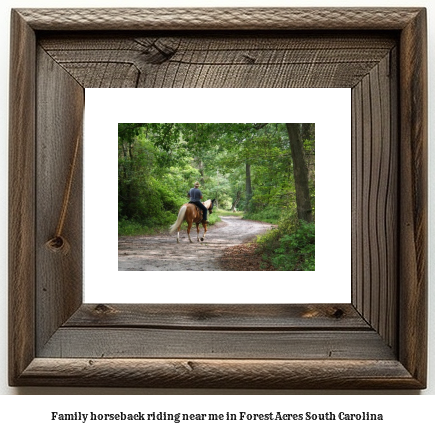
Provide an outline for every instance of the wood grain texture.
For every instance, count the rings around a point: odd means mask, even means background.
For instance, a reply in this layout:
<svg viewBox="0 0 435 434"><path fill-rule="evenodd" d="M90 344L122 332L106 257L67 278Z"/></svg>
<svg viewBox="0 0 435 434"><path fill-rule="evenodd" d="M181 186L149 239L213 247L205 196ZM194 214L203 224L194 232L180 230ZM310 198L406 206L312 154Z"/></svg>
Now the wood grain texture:
<svg viewBox="0 0 435 434"><path fill-rule="evenodd" d="M409 22L417 16L421 9L417 8L242 8L209 8L187 9L183 8L151 9L102 9L19 9L18 13L36 30L86 30L98 31L117 30L208 30L297 30L306 29L310 30L335 29L343 30L354 29L380 29L397 30L405 28Z"/></svg>
<svg viewBox="0 0 435 434"><path fill-rule="evenodd" d="M387 360L351 360L347 361L325 360L283 361L273 360L266 363L262 360L149 359L46 359L36 358L32 362L19 379L19 384L36 385L120 387L151 387L167 388L171 387L196 388L281 389L354 389L358 388L379 389L387 388L398 389L417 389L421 386L406 370L399 362Z"/></svg>
<svg viewBox="0 0 435 434"><path fill-rule="evenodd" d="M163 329L208 330L262 330L266 331L313 330L370 330L371 328L355 309L352 305L330 305L317 304L299 305L271 304L267 305L259 304L252 305L182 304L84 304L65 322L64 327L88 327L93 325L100 327L134 327Z"/></svg>
<svg viewBox="0 0 435 434"><path fill-rule="evenodd" d="M71 358L135 358L186 358L241 359L263 359L272 360L276 359L299 360L316 359L326 360L332 358L340 360L354 359L369 360L395 360L395 355L379 335L373 330L352 331L342 330L302 330L278 331L258 330L248 331L235 328L226 330L200 330L144 328L111 328L109 334L106 328L88 327L58 329L39 353L38 357L58 358L62 357Z"/></svg>
<svg viewBox="0 0 435 434"><path fill-rule="evenodd" d="M35 330L35 297L34 290L35 268L35 170L35 83L32 79L35 74L35 35L28 25L13 11L11 19L10 98L9 140L10 144L9 163L9 288L9 376L11 380L20 374L35 356L34 334Z"/></svg>
<svg viewBox="0 0 435 434"><path fill-rule="evenodd" d="M172 36L131 34L127 37L114 35L106 36L88 34L77 38L72 34L51 38L43 36L39 41L44 50L84 87L201 88L246 88L293 87L297 88L318 87L353 87L381 61L398 42L394 37L378 34L368 36L352 33L340 34L324 33L296 34L272 34L262 35L234 33L227 32L224 37L219 34L210 34L199 37L189 36Z"/></svg>
<svg viewBox="0 0 435 434"><path fill-rule="evenodd" d="M11 141L10 346L10 385L28 385L146 387L310 388L425 388L426 380L427 283L426 279L427 205L426 193L427 129L426 17L424 9L313 9L147 10L22 10L13 12L12 42L11 119ZM80 130L83 107L83 87L285 87L296 86L352 86L352 135L353 259L352 306L320 305L283 306L127 305L81 305L81 185L76 183L66 230L73 247L70 256L51 258L41 247L54 230L74 143L74 132Z"/></svg>
<svg viewBox="0 0 435 434"><path fill-rule="evenodd" d="M400 225L400 244L407 247L400 250L400 337L399 358L417 378L426 381L427 331L427 189L427 94L427 46L426 11L422 10L416 19L410 22L401 35L401 53L400 58L401 66L400 83L401 93L400 102L401 116L400 120L401 166L400 188L401 194Z"/></svg>
<svg viewBox="0 0 435 434"><path fill-rule="evenodd" d="M392 348L397 348L398 315L394 306L397 300L398 268L397 253L399 192L398 188L399 158L400 152L397 142L398 110L392 106L392 101L397 101L398 84L397 73L391 70L391 63L396 64L397 48L393 48L352 90L353 123L352 128L352 166L353 170L352 183L352 248L353 266L355 271L352 283L353 298L355 307L374 329L378 331Z"/></svg>
<svg viewBox="0 0 435 434"><path fill-rule="evenodd" d="M83 259L82 220L82 207L83 175L81 157L74 171L71 193L67 206L65 226L62 234L70 248L67 254L50 251L45 244L55 235L63 204L65 191L71 167L76 140L82 136L82 122L84 106L84 89L39 47L37 53L37 132L36 145L38 149L36 167L37 172L36 185L37 196L36 215L36 257L37 265L36 280L37 302L36 306L37 324L37 352L41 349L50 337L72 314L82 303L82 263ZM48 311L52 315L44 315Z"/></svg>
<svg viewBox="0 0 435 434"><path fill-rule="evenodd" d="M398 147L399 141L400 110L399 105L400 98L399 94L400 90L399 73L399 59L400 50L398 48L393 49L390 64L390 75L395 78L391 80L392 87L399 83L399 92L394 92L394 87L391 92L390 109L392 114L390 118L391 122L390 128L391 142L394 147ZM390 285L395 286L396 289L387 295L387 298L383 300L388 311L396 312L396 315L389 315L383 319L385 326L387 342L398 342L394 347L398 350L399 338L399 334L397 330L399 326L399 318L400 314L399 309L399 282L399 272L395 275L391 275L388 281ZM394 207L394 202L389 201L391 207L386 211L391 218L385 222L386 227L391 229L394 228L399 234L399 229L397 221L397 214L398 210ZM393 238L391 247L394 257L400 268L399 258L401 246L399 240L399 236L395 239ZM400 178L400 168L396 173L390 169L391 183L396 182L400 192L399 180ZM399 155L392 154L391 167L399 167L401 156L399 152ZM400 206L400 199L397 205Z"/></svg>

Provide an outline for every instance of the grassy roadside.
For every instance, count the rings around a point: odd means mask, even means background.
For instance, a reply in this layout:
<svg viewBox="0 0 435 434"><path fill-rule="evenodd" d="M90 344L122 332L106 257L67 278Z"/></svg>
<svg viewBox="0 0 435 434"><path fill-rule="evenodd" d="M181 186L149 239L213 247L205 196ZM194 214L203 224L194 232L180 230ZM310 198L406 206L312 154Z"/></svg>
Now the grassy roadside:
<svg viewBox="0 0 435 434"><path fill-rule="evenodd" d="M220 209L218 210L213 212L213 214L217 214L219 216L228 216L243 217L244 213L245 212L241 211L234 212L230 210L226 210Z"/></svg>
<svg viewBox="0 0 435 434"><path fill-rule="evenodd" d="M283 271L315 271L315 223L308 223L293 217L281 221L278 227L257 238L257 250L262 256L264 262L262 266L268 269L271 264L276 270Z"/></svg>
<svg viewBox="0 0 435 434"><path fill-rule="evenodd" d="M118 222L118 236L130 236L153 235L168 232L169 226L175 222L178 217L174 214L170 214L168 213L164 222L149 222L145 224L136 221L124 220ZM209 227L221 221L220 216L243 216L243 212L235 212L219 209L208 215ZM187 223L183 221L182 230L187 229Z"/></svg>
<svg viewBox="0 0 435 434"><path fill-rule="evenodd" d="M267 208L262 211L258 212L253 212L245 213L243 217L244 219L258 221L265 222L273 224L278 224L282 218L282 211L278 208Z"/></svg>

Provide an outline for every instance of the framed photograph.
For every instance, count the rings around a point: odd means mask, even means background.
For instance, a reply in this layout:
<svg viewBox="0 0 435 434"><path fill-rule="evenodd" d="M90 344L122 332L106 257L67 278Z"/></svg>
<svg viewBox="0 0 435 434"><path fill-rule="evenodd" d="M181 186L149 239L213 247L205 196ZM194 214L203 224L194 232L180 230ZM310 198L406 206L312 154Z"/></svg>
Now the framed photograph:
<svg viewBox="0 0 435 434"><path fill-rule="evenodd" d="M219 9L16 9L11 15L9 261L9 381L11 386L73 386L271 389L419 389L427 387L427 79L426 10L422 8L310 8ZM84 238L83 233L83 193L85 189L83 149L85 88L346 88L351 90L351 261L350 303L199 303L83 303ZM85 233L86 241L98 244L104 233ZM339 202L330 211L343 218ZM334 170L334 148L331 144L330 166ZM337 275L342 271L337 257ZM154 280L148 290L156 290Z"/></svg>
<svg viewBox="0 0 435 434"><path fill-rule="evenodd" d="M351 89L317 88L259 88L125 89L96 88L85 90L84 177L85 181L84 196L84 303L201 303L206 304L287 303L350 303L351 297ZM285 258L270 255L263 259L263 254L273 250L264 246L262 255L254 248L262 243L246 245L262 232L267 243L272 236L273 249L280 248L276 226L293 227L296 204L292 161L286 122L290 118L310 138L305 141L311 207L315 209L315 221L305 227L303 246L297 244L298 251L305 250L302 254L285 251ZM187 224L182 224L180 232L169 233L182 205L186 203L186 192L199 178L204 199L216 199L212 219L218 214L222 221L209 226L204 241L198 243L195 223L191 229L191 243L187 235ZM252 213L239 216L246 208L246 159L249 155L255 220L263 216L268 222L253 221ZM342 205L339 218L331 210L331 202ZM140 135L128 140L126 134L137 127ZM170 153L160 145L163 137L171 144ZM85 234L104 234L97 243ZM331 142L334 148L334 170L331 170ZM286 272L258 273L252 270L279 270ZM239 198L238 213L230 210ZM200 279L205 285L197 284L198 271L202 271ZM341 273L336 272L337 257L340 263ZM149 226L160 229L150 234ZM205 230L199 224L199 236Z"/></svg>

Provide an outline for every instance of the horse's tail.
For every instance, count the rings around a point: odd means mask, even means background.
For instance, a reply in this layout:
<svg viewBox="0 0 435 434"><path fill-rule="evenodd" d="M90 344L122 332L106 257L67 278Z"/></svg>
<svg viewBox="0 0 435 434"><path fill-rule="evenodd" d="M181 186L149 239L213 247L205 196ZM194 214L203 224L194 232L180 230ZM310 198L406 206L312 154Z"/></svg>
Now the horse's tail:
<svg viewBox="0 0 435 434"><path fill-rule="evenodd" d="M169 232L172 233L180 226L184 219L187 208L186 204L185 206L184 204L180 209L176 222L171 226Z"/></svg>

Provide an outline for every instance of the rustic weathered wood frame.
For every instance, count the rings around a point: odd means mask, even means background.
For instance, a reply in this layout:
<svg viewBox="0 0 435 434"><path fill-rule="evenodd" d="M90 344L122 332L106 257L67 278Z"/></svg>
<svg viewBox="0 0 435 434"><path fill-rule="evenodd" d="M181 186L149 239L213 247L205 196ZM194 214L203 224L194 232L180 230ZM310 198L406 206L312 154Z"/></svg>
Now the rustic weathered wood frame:
<svg viewBox="0 0 435 434"><path fill-rule="evenodd" d="M427 129L426 10L421 8L333 9L307 9L99 10L25 9L12 11L10 102L9 347L9 380L11 385L149 387L178 387L299 389L426 388L427 284L426 280L427 206ZM81 126L84 103L83 87L61 68L48 67L46 76L38 76L37 62L50 61L38 42L39 37L67 32L128 32L146 30L166 32L239 31L330 31L383 32L397 36L397 57L391 57L387 74L370 74L353 88L353 147L361 158L354 158L353 179L356 209L368 209L367 219L353 216L353 270L352 301L351 305L82 305L81 232L81 213L69 213L65 236L72 246L68 255L46 251L44 244L52 233L69 170L72 149ZM376 134L375 120L387 112L390 171L387 180L376 184L381 195L385 192L382 212L372 211L377 207L357 175L369 170L369 180L383 169L364 168L368 157L374 159L385 138ZM398 93L392 90L387 108L373 86L379 76L397 77ZM71 209L81 210L81 182L73 184ZM370 234L370 227L386 227L385 246L379 233ZM374 253L373 244L381 246Z"/></svg>

